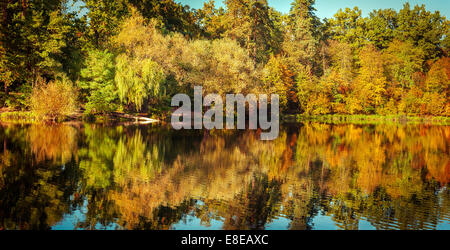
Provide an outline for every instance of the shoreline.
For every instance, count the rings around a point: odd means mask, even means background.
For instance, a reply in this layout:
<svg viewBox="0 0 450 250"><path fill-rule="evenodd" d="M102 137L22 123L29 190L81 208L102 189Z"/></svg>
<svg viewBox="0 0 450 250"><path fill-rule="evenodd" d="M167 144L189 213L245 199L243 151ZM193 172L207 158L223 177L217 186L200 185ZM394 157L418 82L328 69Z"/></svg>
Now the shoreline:
<svg viewBox="0 0 450 250"><path fill-rule="evenodd" d="M359 125L394 124L426 124L433 125L450 126L450 117L434 116L417 116L395 115L317 115L289 114L282 114L280 117L280 123L314 122L333 124L355 124ZM102 115L86 115L79 113L69 116L64 119L56 121L38 120L36 116L29 111L8 111L4 112L0 112L0 123L19 123L23 124L30 123L45 123L49 122L60 123L72 122L76 121L81 122L97 123L120 122L133 122L143 124L152 124L162 122L165 120L158 120L138 115L123 113L118 113Z"/></svg>
<svg viewBox="0 0 450 250"><path fill-rule="evenodd" d="M46 120L38 119L32 112L28 111L8 111L4 112L0 112L0 123L23 124L48 123L64 123L77 122L100 123L106 123L113 122L111 123L122 122L132 122L138 124L151 124L161 122L161 121L156 119L150 118L143 116L131 114L115 112L111 114L99 115L86 115L80 112L69 116L65 116L63 119L59 119L55 121L51 120Z"/></svg>
<svg viewBox="0 0 450 250"><path fill-rule="evenodd" d="M450 126L450 117L434 116L417 116L395 115L322 115L316 116L297 114L295 115L290 115L286 118L289 120L295 119L295 121L300 122L317 122L333 124L350 124L365 125L388 124L424 124L433 125Z"/></svg>

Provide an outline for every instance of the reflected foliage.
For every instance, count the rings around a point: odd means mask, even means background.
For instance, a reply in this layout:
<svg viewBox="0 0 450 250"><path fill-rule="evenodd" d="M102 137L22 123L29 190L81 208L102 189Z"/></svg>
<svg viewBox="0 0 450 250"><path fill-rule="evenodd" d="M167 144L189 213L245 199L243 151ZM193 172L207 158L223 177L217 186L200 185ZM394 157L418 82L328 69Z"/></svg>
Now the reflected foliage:
<svg viewBox="0 0 450 250"><path fill-rule="evenodd" d="M169 128L153 126L121 125L108 126L95 124L4 126L0 129L0 199L0 229L74 229L176 229L181 225L207 227L219 225L222 229L259 229L276 228L309 230L322 229L323 225L318 223L318 218L327 218L329 227L344 229L360 229L368 227L379 229L436 229L448 226L450 219L450 195L448 187L450 180L450 127L421 125L332 125L315 123L284 126L278 139L269 142L258 140L260 131L174 131Z"/></svg>

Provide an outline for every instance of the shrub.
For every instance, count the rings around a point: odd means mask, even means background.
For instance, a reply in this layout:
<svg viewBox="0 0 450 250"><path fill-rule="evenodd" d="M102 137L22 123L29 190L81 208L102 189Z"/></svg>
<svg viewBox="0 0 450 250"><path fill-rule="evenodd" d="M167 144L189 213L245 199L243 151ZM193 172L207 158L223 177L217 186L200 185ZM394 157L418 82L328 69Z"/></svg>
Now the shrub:
<svg viewBox="0 0 450 250"><path fill-rule="evenodd" d="M43 119L48 119L55 120L64 116L72 114L76 111L76 92L74 88L70 82L57 80L58 81L53 81L46 84L40 84L40 86L35 88L31 96L31 110L38 118Z"/></svg>

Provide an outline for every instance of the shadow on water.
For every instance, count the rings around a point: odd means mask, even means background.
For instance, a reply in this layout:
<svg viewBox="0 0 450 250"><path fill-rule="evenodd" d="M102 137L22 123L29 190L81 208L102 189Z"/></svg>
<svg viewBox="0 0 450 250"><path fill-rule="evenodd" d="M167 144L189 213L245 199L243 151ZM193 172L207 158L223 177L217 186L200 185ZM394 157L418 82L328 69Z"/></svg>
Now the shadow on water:
<svg viewBox="0 0 450 250"><path fill-rule="evenodd" d="M448 186L450 179L450 127L418 125L328 125L317 122L283 126L279 138L273 141L260 141L258 131L176 131L160 126L113 126L84 124L80 126L66 125L29 125L0 127L0 204L0 229L288 229L450 229L450 193Z"/></svg>

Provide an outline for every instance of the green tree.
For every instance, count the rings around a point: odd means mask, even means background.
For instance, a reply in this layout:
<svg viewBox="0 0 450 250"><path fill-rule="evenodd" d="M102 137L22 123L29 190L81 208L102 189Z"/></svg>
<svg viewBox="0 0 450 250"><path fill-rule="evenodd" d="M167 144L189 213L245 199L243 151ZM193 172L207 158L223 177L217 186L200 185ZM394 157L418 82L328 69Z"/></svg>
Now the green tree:
<svg viewBox="0 0 450 250"><path fill-rule="evenodd" d="M5 94L8 94L8 88L17 80L19 80L24 71L25 67L23 63L25 55L23 43L24 40L22 36L21 29L23 25L22 19L18 17L21 10L19 4L8 1L2 1L0 8L1 14L0 39L0 80L3 84Z"/></svg>
<svg viewBox="0 0 450 250"><path fill-rule="evenodd" d="M106 49L109 45L110 38L114 36L118 31L121 22L129 13L128 0L83 0L84 5L81 8L87 10L87 14L83 17L86 23L88 23L86 31L84 34L87 45L91 47L102 49Z"/></svg>
<svg viewBox="0 0 450 250"><path fill-rule="evenodd" d="M435 58L441 55L441 43L445 34L447 23L445 17L442 17L438 11L433 13L426 10L424 5L418 6L417 4L412 10L409 3L405 3L403 9L400 10L398 16L398 27L395 32L395 37L402 41L408 41L423 50L426 54L426 60Z"/></svg>
<svg viewBox="0 0 450 250"><path fill-rule="evenodd" d="M189 43L185 49L186 56L181 59L181 63L188 69L183 70L185 76L183 79L183 85L186 84L191 87L199 84L203 86L205 93L217 93L223 96L228 93L240 93L244 94L253 93L258 93L265 90L260 88L259 73L255 68L252 58L249 57L245 49L241 48L235 41L226 38L212 41L208 41L200 40Z"/></svg>
<svg viewBox="0 0 450 250"><path fill-rule="evenodd" d="M354 9L346 8L344 11L341 9L335 14L333 18L329 20L330 26L330 31L332 35L333 39L350 44L353 50L360 48L367 43L366 34L366 21L361 15L361 10L357 7L352 8Z"/></svg>
<svg viewBox="0 0 450 250"><path fill-rule="evenodd" d="M397 22L397 15L398 15L396 11L392 9L378 9L380 10L375 10L369 14L369 17L366 22L367 33L367 37L369 41L375 45L379 49L384 49L388 47L390 42L394 39L395 33L395 29L396 31L398 25Z"/></svg>
<svg viewBox="0 0 450 250"><path fill-rule="evenodd" d="M237 42L230 39L202 40L189 40L178 34L163 35L156 27L153 21L147 22L139 13L135 13L125 21L120 32L115 39L119 49L129 58L138 62L148 60L156 62L164 71L167 81L166 95L174 94L177 89L187 92L195 85L203 85L205 92L222 94L227 93L248 93L252 90L260 90L257 85L258 71L244 48L241 48Z"/></svg>
<svg viewBox="0 0 450 250"><path fill-rule="evenodd" d="M253 59L255 63L265 63L268 59L270 53L276 45L272 43L277 40L273 38L274 25L272 20L270 19L269 8L267 0L226 0L227 11L224 18L226 29L225 36L237 41L241 46L247 50L249 56Z"/></svg>
<svg viewBox="0 0 450 250"><path fill-rule="evenodd" d="M117 107L117 102L118 98L117 89L114 81L115 75L115 66L114 55L106 50L105 51L95 50L90 50L86 60L86 66L82 69L81 74L82 79L79 83L79 85L85 92L87 96L86 111L89 113L101 113L114 111Z"/></svg>
<svg viewBox="0 0 450 250"><path fill-rule="evenodd" d="M29 84L34 85L38 77L43 76L52 80L63 72L61 60L63 56L62 50L66 45L65 37L68 31L68 24L65 15L65 1L59 0L50 0L50 1L38 0L21 2L19 1L8 1L3 3L1 7L3 20L0 32L0 53L1 57L0 64L0 72L2 72L5 91L14 82L25 82Z"/></svg>
<svg viewBox="0 0 450 250"><path fill-rule="evenodd" d="M349 44L333 40L329 40L327 46L325 46L324 51L328 59L330 64L321 79L322 83L327 91L331 96L333 100L334 111L340 113L346 113L347 111L345 107L345 100L350 92L352 83L357 72L351 47Z"/></svg>

